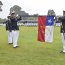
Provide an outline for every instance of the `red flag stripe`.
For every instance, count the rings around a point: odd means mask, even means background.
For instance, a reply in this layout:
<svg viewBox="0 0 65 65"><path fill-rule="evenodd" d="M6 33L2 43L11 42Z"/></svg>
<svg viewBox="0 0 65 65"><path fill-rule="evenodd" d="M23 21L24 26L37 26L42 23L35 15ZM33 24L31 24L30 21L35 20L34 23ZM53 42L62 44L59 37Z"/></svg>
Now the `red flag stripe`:
<svg viewBox="0 0 65 65"><path fill-rule="evenodd" d="M39 16L38 19L38 41L45 42L45 26L46 20L46 16Z"/></svg>

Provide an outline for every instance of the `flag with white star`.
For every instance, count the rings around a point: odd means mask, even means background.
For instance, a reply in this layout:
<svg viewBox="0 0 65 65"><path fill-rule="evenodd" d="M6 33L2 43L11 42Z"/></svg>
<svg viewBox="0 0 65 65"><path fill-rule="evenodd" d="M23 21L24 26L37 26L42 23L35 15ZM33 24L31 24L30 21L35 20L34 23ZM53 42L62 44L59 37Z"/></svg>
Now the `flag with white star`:
<svg viewBox="0 0 65 65"><path fill-rule="evenodd" d="M54 16L39 16L38 19L38 41L45 42L52 42L53 40L53 33L54 25L53 27L54 23Z"/></svg>

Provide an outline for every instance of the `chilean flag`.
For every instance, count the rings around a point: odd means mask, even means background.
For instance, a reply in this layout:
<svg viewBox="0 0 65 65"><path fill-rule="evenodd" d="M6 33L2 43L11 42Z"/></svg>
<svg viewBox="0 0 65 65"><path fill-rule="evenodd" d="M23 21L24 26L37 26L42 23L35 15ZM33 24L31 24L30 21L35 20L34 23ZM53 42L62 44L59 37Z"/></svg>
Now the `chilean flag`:
<svg viewBox="0 0 65 65"><path fill-rule="evenodd" d="M54 16L39 16L38 19L38 41L45 42L53 42L53 35L54 25L53 27L54 23Z"/></svg>

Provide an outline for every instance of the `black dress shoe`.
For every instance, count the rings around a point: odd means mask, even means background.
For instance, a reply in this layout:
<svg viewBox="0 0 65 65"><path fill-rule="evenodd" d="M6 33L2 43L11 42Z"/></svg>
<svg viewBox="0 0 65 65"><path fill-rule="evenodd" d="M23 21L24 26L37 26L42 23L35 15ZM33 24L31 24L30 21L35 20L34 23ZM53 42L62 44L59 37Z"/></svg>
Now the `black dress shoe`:
<svg viewBox="0 0 65 65"><path fill-rule="evenodd" d="M65 53L65 52L61 51L60 53Z"/></svg>
<svg viewBox="0 0 65 65"><path fill-rule="evenodd" d="M14 44L12 43L7 43L10 44Z"/></svg>
<svg viewBox="0 0 65 65"><path fill-rule="evenodd" d="M15 46L18 47L20 46Z"/></svg>

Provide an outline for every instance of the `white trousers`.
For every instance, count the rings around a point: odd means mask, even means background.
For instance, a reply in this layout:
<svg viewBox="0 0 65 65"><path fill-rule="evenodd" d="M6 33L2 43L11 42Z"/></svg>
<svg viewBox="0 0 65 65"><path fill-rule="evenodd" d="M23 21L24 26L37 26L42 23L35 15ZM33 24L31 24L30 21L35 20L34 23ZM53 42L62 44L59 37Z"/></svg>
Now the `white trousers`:
<svg viewBox="0 0 65 65"><path fill-rule="evenodd" d="M12 32L7 31L8 35L8 43L12 43Z"/></svg>
<svg viewBox="0 0 65 65"><path fill-rule="evenodd" d="M63 46L63 52L65 52L65 33L61 33L61 35Z"/></svg>
<svg viewBox="0 0 65 65"><path fill-rule="evenodd" d="M13 43L13 47L14 47L18 46L17 42L18 42L19 31L16 31L12 30L12 32L9 32L8 30L8 43Z"/></svg>
<svg viewBox="0 0 65 65"><path fill-rule="evenodd" d="M49 42L52 43L53 41L53 34L54 26L46 26L45 31L45 42Z"/></svg>

